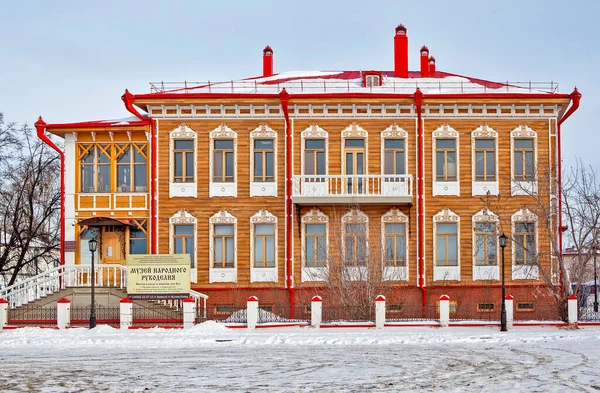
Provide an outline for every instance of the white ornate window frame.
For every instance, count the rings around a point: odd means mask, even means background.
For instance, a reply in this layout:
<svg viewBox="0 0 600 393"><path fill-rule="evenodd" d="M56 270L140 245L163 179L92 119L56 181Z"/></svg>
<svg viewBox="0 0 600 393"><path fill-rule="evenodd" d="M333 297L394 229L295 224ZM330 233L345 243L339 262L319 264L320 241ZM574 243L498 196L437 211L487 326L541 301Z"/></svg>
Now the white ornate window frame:
<svg viewBox="0 0 600 393"><path fill-rule="evenodd" d="M210 141L209 164L210 178L209 197L237 197L237 185L238 181L237 164L238 164L237 157L237 133L223 123L209 134ZM233 140L234 146L234 182L213 182L214 148L214 140Z"/></svg>
<svg viewBox="0 0 600 393"><path fill-rule="evenodd" d="M365 162L364 165L364 176L368 175L368 132L358 125L359 124L354 123L344 129L341 134L341 150L342 154L341 161L341 173L345 175L346 162L345 157L345 143L346 139L364 139ZM365 178L364 187L366 188L369 186Z"/></svg>
<svg viewBox="0 0 600 393"><path fill-rule="evenodd" d="M250 219L250 282L278 282L278 218L267 210L263 209L253 215ZM274 249L275 267L254 267L254 226L258 224L270 224L274 226L274 243L275 251Z"/></svg>
<svg viewBox="0 0 600 393"><path fill-rule="evenodd" d="M312 124L310 127L301 132L301 174L305 177L305 146L306 140L315 139L323 139L325 142L325 175L327 176L329 173L328 169L329 165L328 158L328 147L329 143L328 132L316 124ZM295 195L312 196L326 196L328 193L328 181L324 182L315 182L314 180L302 178L300 182L294 180L293 186Z"/></svg>
<svg viewBox="0 0 600 393"><path fill-rule="evenodd" d="M388 139L404 140L404 158L405 172L403 175L408 175L408 132L395 124L393 124L381 132L380 149L380 155L381 159L380 168L380 173L385 176L385 157L384 153L385 149L385 141ZM383 194L392 196L395 195L408 195L409 192L408 187L408 182L400 178L395 178L392 176L388 177L384 176L382 183Z"/></svg>
<svg viewBox="0 0 600 393"><path fill-rule="evenodd" d="M195 283L197 282L198 260L198 255L197 251L198 247L197 236L197 220L195 216L194 216L186 210L182 209L169 218L169 253L172 254L174 253L174 225L193 225L194 241L194 260L190 269L190 276L191 282Z"/></svg>
<svg viewBox="0 0 600 393"><path fill-rule="evenodd" d="M301 220L302 230L302 267L301 278L302 282L319 281L328 281L329 267L327 261L325 267L309 267L305 265L306 255L306 245L305 241L306 227L307 224L325 224L326 248L326 255L329 256L329 217L318 209L314 208L302 216Z"/></svg>
<svg viewBox="0 0 600 393"><path fill-rule="evenodd" d="M499 195L498 167L499 163L498 156L498 132L486 125L483 125L471 132L471 145L472 167L472 196L478 196L490 194L491 195ZM494 139L494 152L495 174L495 181L476 181L476 159L475 155L476 147L476 139Z"/></svg>
<svg viewBox="0 0 600 393"><path fill-rule="evenodd" d="M197 153L198 149L197 144L197 133L185 124L182 124L170 132L169 137L169 197L190 197L197 198L197 186L198 182L197 169ZM190 183L176 183L173 181L174 177L174 146L176 140L189 140L193 140L194 146L194 182Z"/></svg>
<svg viewBox="0 0 600 393"><path fill-rule="evenodd" d="M409 277L409 245L410 243L408 237L409 232L408 228L409 222L408 217L397 208L392 208L381 217L381 240L383 279L387 281L408 281ZM405 230L404 237L405 241L405 266L385 266L385 224L405 224Z"/></svg>
<svg viewBox="0 0 600 393"><path fill-rule="evenodd" d="M487 208L484 208L472 216L472 251L473 281L482 280L499 280L500 272L498 261L500 256L500 250L497 233L499 221L499 217ZM476 263L476 223L491 223L495 224L496 230L496 265L494 266L489 265L479 266Z"/></svg>
<svg viewBox="0 0 600 393"><path fill-rule="evenodd" d="M510 148L511 172L511 196L522 195L537 195L537 179L539 175L537 172L538 166L537 167L538 159L538 143L537 132L526 125L520 125L511 132ZM534 172L535 180L529 181L519 181L515 180L514 169L514 143L515 139L533 139L534 159Z"/></svg>
<svg viewBox="0 0 600 393"><path fill-rule="evenodd" d="M432 166L433 184L432 195L435 196L439 195L460 196L460 157L459 132L450 126L446 124L436 129L432 134ZM456 181L437 181L436 168L436 139L455 139L456 157Z"/></svg>
<svg viewBox="0 0 600 393"><path fill-rule="evenodd" d="M237 283L237 259L238 255L237 244L237 218L227 211L221 210L209 219L209 283L222 282L230 282ZM214 268L214 256L213 247L214 241L213 237L214 233L214 224L230 224L234 226L234 268Z"/></svg>
<svg viewBox="0 0 600 393"><path fill-rule="evenodd" d="M277 151L278 140L277 139L277 132L267 125L263 124L250 133L250 197L263 196L270 196L277 197L277 176L278 172L277 167L278 162ZM273 140L273 166L274 182L254 182L254 140L261 139Z"/></svg>
<svg viewBox="0 0 600 393"><path fill-rule="evenodd" d="M342 224L341 232L342 234L341 250L342 278L349 281L364 281L368 279L369 269L369 265L374 262L370 259L369 242L369 217L363 212L357 209L353 209L344 215L341 220ZM346 266L345 263L345 234L346 236L345 227L346 224L365 224L365 253L367 260L367 266Z"/></svg>
<svg viewBox="0 0 600 393"><path fill-rule="evenodd" d="M460 281L460 266L461 262L460 254L461 250L460 243L460 216L447 208L443 208L440 212L433 216L433 266L434 274L433 281ZM457 232L456 230L457 240L457 266L437 266L437 223L452 223L456 224Z"/></svg>
<svg viewBox="0 0 600 393"><path fill-rule="evenodd" d="M518 246L513 239L512 245L512 280L535 280L539 279L539 259L536 259L536 263L531 265L516 265L516 249ZM539 247L538 224L538 216L526 208L523 208L513 214L511 218L511 230L512 238L514 239L516 227L516 223L520 222L525 223L534 223L536 250L535 248L536 256L539 256Z"/></svg>

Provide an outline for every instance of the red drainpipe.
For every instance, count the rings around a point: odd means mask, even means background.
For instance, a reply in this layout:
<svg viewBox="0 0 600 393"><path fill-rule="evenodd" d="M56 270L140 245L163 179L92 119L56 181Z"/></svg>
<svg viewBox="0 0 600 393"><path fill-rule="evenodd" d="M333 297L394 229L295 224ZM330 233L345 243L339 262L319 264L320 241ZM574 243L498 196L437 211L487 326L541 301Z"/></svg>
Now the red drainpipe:
<svg viewBox="0 0 600 393"><path fill-rule="evenodd" d="M151 131L151 139L150 144L151 160L150 171L151 169L150 192L150 231L151 235L150 239L151 243L151 253L156 254L157 252L157 242L153 240L158 232L157 226L156 213L157 215L155 198L156 194L156 184L155 179L157 178L156 169L156 150L155 139L156 129L155 124L152 118L142 116L133 105L134 97L126 88L125 92L121 98L124 103L127 110L141 120L150 125Z"/></svg>
<svg viewBox="0 0 600 393"><path fill-rule="evenodd" d="M292 197L292 130L289 116L288 105L290 96L284 88L279 95L286 125L286 177L285 182L286 186L285 191L286 195L285 208L286 242L286 286L289 291L291 308L290 313L291 317L295 306L295 296L292 279Z"/></svg>
<svg viewBox="0 0 600 393"><path fill-rule="evenodd" d="M424 149L423 142L422 109L423 94L418 87L414 94L415 103L417 115L417 153L418 157L417 164L417 214L418 236L418 265L419 269L418 282L418 286L422 293L423 315L425 312L425 307L427 303L427 292L425 287L424 272L424 241L425 237L424 222Z"/></svg>
<svg viewBox="0 0 600 393"><path fill-rule="evenodd" d="M35 124L38 138L49 146L58 153L60 157L61 173L60 204L60 264L63 265L65 264L65 189L65 181L64 177L65 165L65 159L64 152L60 149L45 135L46 125L41 116ZM60 285L62 288L62 275L60 278L61 282Z"/></svg>
<svg viewBox="0 0 600 393"><path fill-rule="evenodd" d="M572 103L571 107L568 110L559 120L557 126L557 139L558 161L558 173L557 177L558 181L558 206L559 228L559 254L562 259L563 242L562 221L562 158L561 135L561 124L568 118L578 109L582 95L575 87L572 93L569 95ZM559 270L560 284L563 288L563 283L562 270Z"/></svg>

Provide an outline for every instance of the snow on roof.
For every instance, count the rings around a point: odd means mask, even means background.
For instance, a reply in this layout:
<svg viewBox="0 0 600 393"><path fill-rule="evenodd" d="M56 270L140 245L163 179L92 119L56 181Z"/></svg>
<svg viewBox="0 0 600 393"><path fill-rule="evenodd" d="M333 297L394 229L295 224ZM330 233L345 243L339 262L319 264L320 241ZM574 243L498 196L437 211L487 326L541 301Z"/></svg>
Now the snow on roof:
<svg viewBox="0 0 600 393"><path fill-rule="evenodd" d="M130 126L146 124L146 122L141 120L135 116L128 116L128 117L116 119L99 120L80 122L71 123L55 124L47 124L47 128L64 128L87 127L106 127L123 126L130 125Z"/></svg>
<svg viewBox="0 0 600 393"><path fill-rule="evenodd" d="M552 94L558 92L558 85L553 82L507 82L499 83L445 72L437 71L430 77L421 77L420 72L413 71L409 73L408 78L395 77L393 71L364 71L371 74L378 73L382 76L381 86L365 87L363 81L363 71L292 71L273 75L266 77L259 77L221 82L165 82L151 83L151 94L141 96L150 97L154 94L194 94L215 93L260 94L278 94L284 87L288 93L296 95L326 93L380 93L413 94L418 87L424 94L466 94L497 93Z"/></svg>

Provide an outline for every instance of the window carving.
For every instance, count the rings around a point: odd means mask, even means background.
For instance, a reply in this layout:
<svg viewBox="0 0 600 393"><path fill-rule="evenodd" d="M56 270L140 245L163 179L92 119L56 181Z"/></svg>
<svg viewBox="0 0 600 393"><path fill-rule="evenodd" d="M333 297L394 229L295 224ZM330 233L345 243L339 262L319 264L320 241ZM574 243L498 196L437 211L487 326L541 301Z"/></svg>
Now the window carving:
<svg viewBox="0 0 600 393"><path fill-rule="evenodd" d="M434 242L434 256L435 260L434 271L434 280L460 280L460 217L451 210L445 208L433 217Z"/></svg>
<svg viewBox="0 0 600 393"><path fill-rule="evenodd" d="M251 147L251 171L252 175L250 189L250 196L277 196L277 133L272 129L266 125L261 125L250 133Z"/></svg>
<svg viewBox="0 0 600 393"><path fill-rule="evenodd" d="M343 235L343 252L345 265L349 267L358 267L367 266L368 260L368 216L358 210L354 209L342 217Z"/></svg>
<svg viewBox="0 0 600 393"><path fill-rule="evenodd" d="M382 148L382 173L394 175L403 175L407 173L407 143L408 133L398 126L394 124L381 132Z"/></svg>
<svg viewBox="0 0 600 393"><path fill-rule="evenodd" d="M237 264L237 221L236 217L226 211L220 211L211 217L209 221L209 231L210 238L209 245L210 263L209 276L210 282L237 282L237 274L236 270Z"/></svg>
<svg viewBox="0 0 600 393"><path fill-rule="evenodd" d="M459 195L459 180L460 176L459 167L459 132L448 125L443 125L432 133L433 149L433 195Z"/></svg>
<svg viewBox="0 0 600 393"><path fill-rule="evenodd" d="M516 212L512 217L512 232L513 240L512 244L513 270L513 279L537 279L539 275L538 258L538 238L537 234L538 228L538 217L528 209L524 208Z"/></svg>
<svg viewBox="0 0 600 393"><path fill-rule="evenodd" d="M511 170L512 178L511 187L512 195L529 195L537 193L537 133L532 129L525 125L521 125L511 132Z"/></svg>
<svg viewBox="0 0 600 393"><path fill-rule="evenodd" d="M389 267L402 267L407 266L407 235L408 217L394 207L382 217L382 223L384 266Z"/></svg>
<svg viewBox="0 0 600 393"><path fill-rule="evenodd" d="M262 209L250 218L251 230L251 282L277 282L277 276L277 217L266 210Z"/></svg>
<svg viewBox="0 0 600 393"><path fill-rule="evenodd" d="M170 180L170 197L197 197L196 179L197 143L197 133L186 125L182 125L170 132L170 165L171 169Z"/></svg>
<svg viewBox="0 0 600 393"><path fill-rule="evenodd" d="M193 215L186 210L180 210L169 219L170 229L170 254L187 254L190 256L191 266L192 270L197 266L195 265L196 257L197 220Z"/></svg>
<svg viewBox="0 0 600 393"><path fill-rule="evenodd" d="M222 124L209 134L210 140L210 156L209 161L211 174L210 197L221 196L237 196L237 133L224 124Z"/></svg>

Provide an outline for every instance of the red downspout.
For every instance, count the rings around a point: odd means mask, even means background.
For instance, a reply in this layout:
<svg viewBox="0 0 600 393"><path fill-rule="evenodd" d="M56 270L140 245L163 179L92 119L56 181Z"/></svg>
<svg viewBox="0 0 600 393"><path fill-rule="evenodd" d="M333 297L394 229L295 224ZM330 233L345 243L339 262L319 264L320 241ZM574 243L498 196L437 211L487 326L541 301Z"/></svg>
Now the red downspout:
<svg viewBox="0 0 600 393"><path fill-rule="evenodd" d="M137 109L133 106L134 96L126 88L125 92L121 98L124 103L127 110L141 120L150 125L151 131L151 139L150 143L151 161L150 170L151 168L150 201L150 231L151 235L150 239L151 245L151 253L156 254L157 252L157 242L152 240L158 232L156 216L156 181L155 183L156 175L156 151L155 138L156 128L153 119L149 117L145 117L139 113Z"/></svg>
<svg viewBox="0 0 600 393"><path fill-rule="evenodd" d="M286 285L289 291L290 297L290 304L291 308L290 313L292 315L295 304L295 297L292 279L292 198L292 130L289 115L288 105L290 96L284 88L279 95L286 125L286 177L285 182L286 186L285 193L286 193L285 210L286 240Z"/></svg>
<svg viewBox="0 0 600 393"><path fill-rule="evenodd" d="M558 122L557 127L557 139L558 161L558 172L557 176L558 182L558 196L559 236L559 254L562 258L563 243L562 220L562 158L561 135L561 124L575 112L578 108L580 103L581 95L575 86L573 91L570 95L570 97L572 104L571 106ZM560 284L562 288L563 285L562 270L559 270Z"/></svg>
<svg viewBox="0 0 600 393"><path fill-rule="evenodd" d="M49 146L58 153L60 157L61 177L61 184L60 193L61 197L60 202L60 264L65 265L65 180L64 176L65 166L65 159L64 152L57 147L45 134L46 125L41 116L35 124L38 138ZM62 275L60 285L62 288Z"/></svg>
<svg viewBox="0 0 600 393"><path fill-rule="evenodd" d="M418 286L422 293L423 315L425 312L425 307L427 303L427 292L425 288L424 275L424 241L425 237L424 222L424 151L423 138L422 115L422 108L423 94L418 87L414 94L415 103L417 115L417 153L418 157L417 166L417 214L418 236L418 265L419 269L418 282Z"/></svg>

